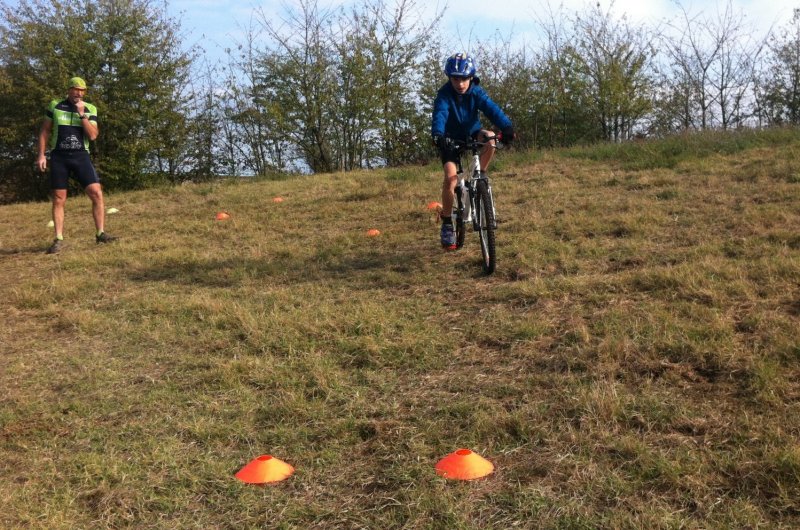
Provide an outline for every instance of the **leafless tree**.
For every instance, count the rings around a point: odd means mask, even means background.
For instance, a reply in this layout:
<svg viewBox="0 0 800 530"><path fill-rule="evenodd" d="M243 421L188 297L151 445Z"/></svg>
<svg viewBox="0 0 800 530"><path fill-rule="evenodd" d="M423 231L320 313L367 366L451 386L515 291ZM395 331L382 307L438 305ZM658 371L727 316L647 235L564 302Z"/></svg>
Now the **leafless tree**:
<svg viewBox="0 0 800 530"><path fill-rule="evenodd" d="M768 53L763 63L764 67L757 79L754 91L760 125L800 124L800 9L795 9L791 22L768 36Z"/></svg>
<svg viewBox="0 0 800 530"><path fill-rule="evenodd" d="M596 117L605 139L619 141L631 137L637 123L651 108L653 80L652 61L656 50L650 45L651 39L649 29L632 25L623 17L617 18L612 14L613 5L604 12L599 4L584 14L579 14L574 21L574 33L572 51L575 55L581 73L586 77L590 94L594 102Z"/></svg>
<svg viewBox="0 0 800 530"><path fill-rule="evenodd" d="M740 11L735 10L730 0L714 15L699 14L693 15L679 2L675 2L681 11L680 19L669 26L673 31L662 40L663 48L669 61L670 71L667 77L671 90L670 97L677 103L672 110L680 114L675 118L686 128L693 127L703 129L718 126L724 129L741 124L747 116L746 108L747 98L754 81L755 68L759 56L764 48L764 40L755 38L755 30L745 22L745 15ZM699 120L695 120L694 114L699 115Z"/></svg>

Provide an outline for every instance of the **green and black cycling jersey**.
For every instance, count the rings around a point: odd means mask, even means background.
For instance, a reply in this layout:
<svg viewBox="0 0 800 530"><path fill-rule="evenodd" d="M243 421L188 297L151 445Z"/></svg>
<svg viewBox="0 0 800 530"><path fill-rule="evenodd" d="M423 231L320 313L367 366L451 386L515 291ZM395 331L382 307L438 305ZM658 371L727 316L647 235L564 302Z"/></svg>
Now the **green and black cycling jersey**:
<svg viewBox="0 0 800 530"><path fill-rule="evenodd" d="M46 112L46 118L53 122L53 128L50 138L50 149L60 151L77 151L84 150L89 151L89 139L85 133L77 109L66 99L64 100L52 100ZM97 110L94 105L85 102L84 112L90 121L98 124Z"/></svg>

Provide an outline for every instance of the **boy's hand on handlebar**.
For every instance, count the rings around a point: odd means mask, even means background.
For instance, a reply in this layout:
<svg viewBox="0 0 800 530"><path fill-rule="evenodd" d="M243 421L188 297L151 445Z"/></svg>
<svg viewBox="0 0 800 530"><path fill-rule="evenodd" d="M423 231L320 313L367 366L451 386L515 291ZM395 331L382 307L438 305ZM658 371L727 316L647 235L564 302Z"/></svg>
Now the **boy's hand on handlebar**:
<svg viewBox="0 0 800 530"><path fill-rule="evenodd" d="M503 129L500 136L500 140L507 145L509 145L513 142L516 137L513 127L508 127Z"/></svg>
<svg viewBox="0 0 800 530"><path fill-rule="evenodd" d="M454 143L451 138L437 135L432 136L433 145L442 150L446 150L454 148Z"/></svg>

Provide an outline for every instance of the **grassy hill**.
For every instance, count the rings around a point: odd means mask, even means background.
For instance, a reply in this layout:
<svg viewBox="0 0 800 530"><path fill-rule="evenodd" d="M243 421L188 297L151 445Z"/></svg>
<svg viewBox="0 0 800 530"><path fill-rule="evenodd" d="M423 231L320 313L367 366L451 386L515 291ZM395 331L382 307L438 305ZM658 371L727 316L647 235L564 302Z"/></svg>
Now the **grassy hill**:
<svg viewBox="0 0 800 530"><path fill-rule="evenodd" d="M47 203L0 207L0 528L438 528L797 528L800 518L800 133L773 131L539 153L502 153L492 171L499 218L497 273L482 277L475 234L458 253L442 253L428 202L439 199L440 169L434 166L267 181L202 184L108 196L108 231L122 238L113 245L94 245L88 199L76 196L67 203L67 248L56 257L43 254L52 237ZM465 446L494 462L496 473L475 482L446 481L433 471L438 459ZM261 453L274 455L297 468L292 478L266 488L242 484L232 475ZM223 209L232 215L226 222L214 218Z"/></svg>

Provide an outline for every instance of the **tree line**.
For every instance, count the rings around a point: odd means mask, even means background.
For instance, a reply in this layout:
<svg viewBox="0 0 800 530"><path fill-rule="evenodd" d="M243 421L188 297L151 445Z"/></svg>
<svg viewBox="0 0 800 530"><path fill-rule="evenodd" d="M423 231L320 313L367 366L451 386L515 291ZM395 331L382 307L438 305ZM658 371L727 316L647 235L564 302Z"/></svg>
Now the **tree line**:
<svg viewBox="0 0 800 530"><path fill-rule="evenodd" d="M102 131L92 150L106 189L126 189L235 175L275 175L287 172L329 172L420 163L434 156L429 139L430 111L435 92L446 80L441 70L446 56L465 49L477 57L481 82L513 120L523 149L658 136L709 129L795 125L800 121L800 12L763 36L747 24L746 15L727 2L714 13L694 13L678 4L679 16L656 27L635 23L596 2L579 13L553 9L537 17L540 38L533 43L498 34L465 42L440 32L441 11L430 17L416 0L357 0L346 7L327 7L315 0L295 0L281 16L255 9L242 41L230 43L222 63L211 63L201 47L186 48L180 21L167 15L165 4L151 0L20 0L15 7L0 3L0 187L0 201L37 199L47 195L47 177L33 173L35 139L48 101L65 94L65 80L76 74L91 84L87 99L98 107Z"/></svg>

